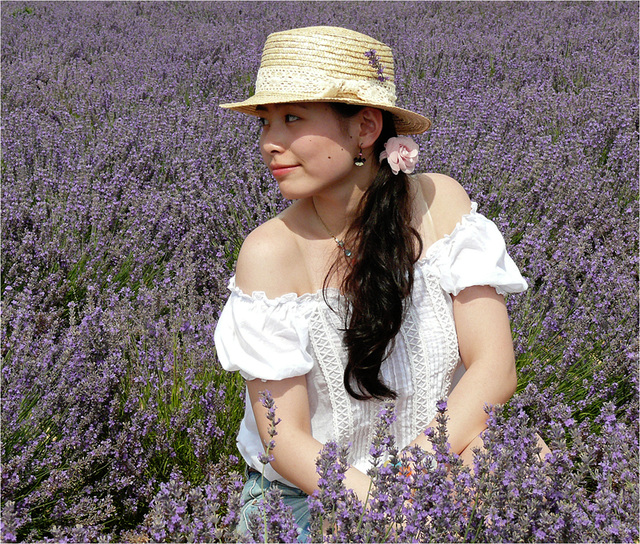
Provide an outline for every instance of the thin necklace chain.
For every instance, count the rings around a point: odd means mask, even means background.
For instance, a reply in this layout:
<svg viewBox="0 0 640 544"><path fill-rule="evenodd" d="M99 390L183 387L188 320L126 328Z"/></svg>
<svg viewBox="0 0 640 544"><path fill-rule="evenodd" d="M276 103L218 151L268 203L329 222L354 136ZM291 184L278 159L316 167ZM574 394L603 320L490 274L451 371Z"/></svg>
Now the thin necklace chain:
<svg viewBox="0 0 640 544"><path fill-rule="evenodd" d="M345 242L337 238L330 230L324 222L318 212L314 201L312 197L312 205L316 215L323 226L327 232L333 239L339 248L343 251L344 255L348 258L352 258L352 251L345 247Z"/></svg>

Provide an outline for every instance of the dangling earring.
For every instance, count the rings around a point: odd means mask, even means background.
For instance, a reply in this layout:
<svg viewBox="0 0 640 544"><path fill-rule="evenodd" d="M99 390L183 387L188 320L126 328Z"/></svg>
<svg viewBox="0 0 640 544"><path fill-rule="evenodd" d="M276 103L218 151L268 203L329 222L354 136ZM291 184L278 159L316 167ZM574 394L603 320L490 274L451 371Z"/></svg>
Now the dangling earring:
<svg viewBox="0 0 640 544"><path fill-rule="evenodd" d="M359 152L357 157L354 158L354 164L359 167L363 166L366 161L366 159L363 154L361 146L359 146L360 148Z"/></svg>

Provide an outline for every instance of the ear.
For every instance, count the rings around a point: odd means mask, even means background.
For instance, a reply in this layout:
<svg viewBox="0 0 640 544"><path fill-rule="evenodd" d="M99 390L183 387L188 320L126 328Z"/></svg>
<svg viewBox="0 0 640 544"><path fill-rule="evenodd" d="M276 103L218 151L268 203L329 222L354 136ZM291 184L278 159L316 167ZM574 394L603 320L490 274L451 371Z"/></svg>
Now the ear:
<svg viewBox="0 0 640 544"><path fill-rule="evenodd" d="M359 142L363 149L373 146L379 137L383 127L383 118L382 111L376 108L371 107L367 107L359 112L360 123L359 128Z"/></svg>

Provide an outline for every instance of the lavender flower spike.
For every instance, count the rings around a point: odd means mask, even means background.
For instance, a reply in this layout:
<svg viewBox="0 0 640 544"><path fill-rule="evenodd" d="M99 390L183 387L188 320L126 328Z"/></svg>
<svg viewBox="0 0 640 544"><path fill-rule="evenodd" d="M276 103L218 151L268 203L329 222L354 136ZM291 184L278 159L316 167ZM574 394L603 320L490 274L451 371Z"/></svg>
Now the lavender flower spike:
<svg viewBox="0 0 640 544"><path fill-rule="evenodd" d="M259 454L259 461L265 465L271 462L274 458L271 452L275 447L275 442L272 438L277 435L276 426L280 423L281 419L276 417L276 405L269 390L264 390L259 393L261 403L268 411L266 416L270 423L268 433L271 439L265 446L265 453Z"/></svg>
<svg viewBox="0 0 640 544"><path fill-rule="evenodd" d="M377 79L381 82L387 81L390 77L383 75L384 68L379 57L378 57L376 49L372 49L363 53L369 60L369 64L374 68L375 68L378 74Z"/></svg>

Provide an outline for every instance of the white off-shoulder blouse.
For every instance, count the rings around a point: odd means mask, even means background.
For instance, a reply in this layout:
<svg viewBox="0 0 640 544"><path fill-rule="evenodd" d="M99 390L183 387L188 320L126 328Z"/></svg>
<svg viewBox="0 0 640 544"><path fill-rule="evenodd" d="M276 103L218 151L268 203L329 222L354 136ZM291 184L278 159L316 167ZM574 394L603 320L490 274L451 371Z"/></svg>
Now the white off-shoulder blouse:
<svg viewBox="0 0 640 544"><path fill-rule="evenodd" d="M243 293L231 278L229 285L230 296L220 316L215 333L216 350L223 368L228 371L239 371L245 379L279 380L306 374L313 436L322 443L332 440L350 445L349 463L364 472L370 467L369 451L376 417L381 407L379 400L359 401L349 396L342 383L347 357L340 330L345 325L339 309L344 302L337 290L328 290L326 302L322 292L299 295L292 293L271 299L263 292ZM400 448L405 447L424 431L435 415L437 402L447 397L464 370L460 361L451 298L468 286L491 285L500 294L522 292L528 286L507 252L503 238L495 224L477 212L477 204L473 202L470 213L463 216L453 232L431 245L416 265L411 303L391 354L381 367L382 379L396 394L396 419L390 430ZM263 466L257 458L264 449L257 430L256 421L247 396L244 416L237 439L239 451L249 466L261 472ZM265 469L265 478L291 484L268 465Z"/></svg>

